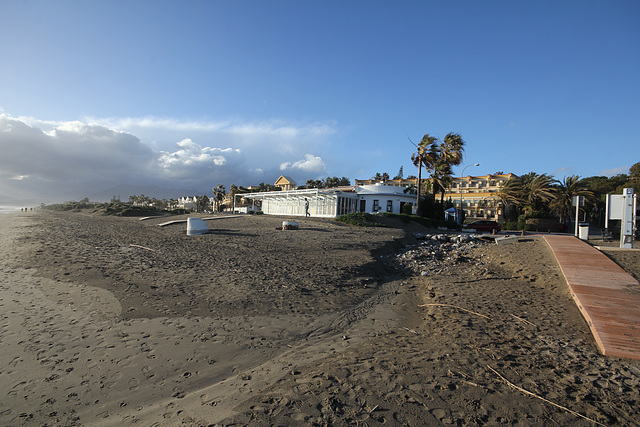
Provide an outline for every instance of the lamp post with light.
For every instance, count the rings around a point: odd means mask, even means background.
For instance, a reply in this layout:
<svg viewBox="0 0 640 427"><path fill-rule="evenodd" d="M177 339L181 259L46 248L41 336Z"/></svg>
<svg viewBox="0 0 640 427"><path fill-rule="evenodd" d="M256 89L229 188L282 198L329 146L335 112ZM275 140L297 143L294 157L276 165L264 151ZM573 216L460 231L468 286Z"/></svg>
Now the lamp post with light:
<svg viewBox="0 0 640 427"><path fill-rule="evenodd" d="M463 226L462 225L463 221L463 209L462 200L463 202L462 195L462 179L464 175L464 171L469 167L474 166L479 166L479 163L474 163L476 164L466 166L462 171L461 175L460 186L460 200L459 221L459 225Z"/></svg>

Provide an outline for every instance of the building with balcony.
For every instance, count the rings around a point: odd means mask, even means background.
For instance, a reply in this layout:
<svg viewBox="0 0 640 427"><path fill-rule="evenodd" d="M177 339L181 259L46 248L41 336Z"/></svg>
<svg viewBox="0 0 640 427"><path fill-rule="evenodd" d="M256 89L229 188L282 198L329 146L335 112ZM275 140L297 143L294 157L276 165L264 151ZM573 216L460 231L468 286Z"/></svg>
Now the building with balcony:
<svg viewBox="0 0 640 427"><path fill-rule="evenodd" d="M504 221L504 205L500 197L500 193L502 188L507 181L516 175L510 173L508 174L502 174L479 176L453 177L451 186L446 190L444 198L451 201L456 209L462 208L465 214L465 219L489 219L497 221Z"/></svg>

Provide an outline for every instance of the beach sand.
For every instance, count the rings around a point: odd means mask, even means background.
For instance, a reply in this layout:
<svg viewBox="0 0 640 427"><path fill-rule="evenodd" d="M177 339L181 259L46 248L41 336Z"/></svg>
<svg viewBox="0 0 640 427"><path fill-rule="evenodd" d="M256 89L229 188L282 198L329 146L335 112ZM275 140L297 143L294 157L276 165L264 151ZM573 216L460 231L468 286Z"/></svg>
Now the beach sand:
<svg viewBox="0 0 640 427"><path fill-rule="evenodd" d="M358 228L319 219L300 220L300 230L276 230L284 218L262 216L220 217L208 222L211 234L187 237L185 223L159 227L167 218L146 219L106 217L92 213L31 212L0 216L0 425L332 425L594 425L636 425L640 423L640 362L600 356L546 243L535 237L513 245L473 244L434 260L412 234L429 232L418 225L394 224L394 228ZM640 263L631 254L630 269Z"/></svg>

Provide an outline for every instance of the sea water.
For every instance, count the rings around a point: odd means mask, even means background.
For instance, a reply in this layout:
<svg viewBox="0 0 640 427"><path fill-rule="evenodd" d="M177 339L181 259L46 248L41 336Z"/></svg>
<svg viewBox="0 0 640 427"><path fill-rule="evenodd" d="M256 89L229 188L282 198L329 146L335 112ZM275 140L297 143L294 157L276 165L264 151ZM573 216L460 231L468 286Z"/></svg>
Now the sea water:
<svg viewBox="0 0 640 427"><path fill-rule="evenodd" d="M26 208L23 206L14 206L4 205L0 205L0 214L20 212L20 210ZM30 209L32 208L28 208L26 209Z"/></svg>

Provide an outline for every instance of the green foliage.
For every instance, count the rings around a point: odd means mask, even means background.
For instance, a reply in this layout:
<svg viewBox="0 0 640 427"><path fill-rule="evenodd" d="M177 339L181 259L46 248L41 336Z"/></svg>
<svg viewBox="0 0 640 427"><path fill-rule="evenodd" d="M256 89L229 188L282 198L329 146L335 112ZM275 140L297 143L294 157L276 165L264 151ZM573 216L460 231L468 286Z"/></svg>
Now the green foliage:
<svg viewBox="0 0 640 427"><path fill-rule="evenodd" d="M426 196L421 198L420 209L417 213L419 216L438 220L444 217L444 212L443 205L435 200L435 196L432 194L427 194Z"/></svg>
<svg viewBox="0 0 640 427"><path fill-rule="evenodd" d="M439 193L441 194L440 200L442 204L447 187L451 184L453 174L452 167L462 164L464 145L465 143L460 134L454 133L448 133L442 141L428 134L424 135L417 147L418 151L411 156L412 163L419 168L419 181L420 181L422 165L430 175L430 179L434 196Z"/></svg>
<svg viewBox="0 0 640 427"><path fill-rule="evenodd" d="M372 180L383 181L383 180L386 181L390 179L390 175L386 172L382 173L382 174L378 172L372 177L371 178Z"/></svg>
<svg viewBox="0 0 640 427"><path fill-rule="evenodd" d="M157 215L164 212L152 207L148 207L134 206L123 204L110 204L104 208L103 215L112 215L126 217L137 217Z"/></svg>
<svg viewBox="0 0 640 427"><path fill-rule="evenodd" d="M70 201L58 204L44 205L43 209L54 211L64 211L79 212L83 210L89 210L93 213L101 213L104 215L110 215L126 217L148 216L168 214L170 213L177 215L189 212L184 209L178 209L171 211L148 206L133 206L129 203L117 202L106 203L90 202L85 198L78 202L74 201Z"/></svg>
<svg viewBox="0 0 640 427"><path fill-rule="evenodd" d="M86 198L79 201L69 201L61 203L55 204L45 205L41 208L48 210L57 211L79 211L85 209L98 209L102 208L108 204L102 203L91 202Z"/></svg>
<svg viewBox="0 0 640 427"><path fill-rule="evenodd" d="M340 178L336 177L328 177L323 180L317 180L309 179L304 186L298 188L305 188L309 189L316 188L331 188L345 186L350 186L350 180L345 177Z"/></svg>
<svg viewBox="0 0 640 427"><path fill-rule="evenodd" d="M510 221L502 224L502 230L518 230L518 222L514 221Z"/></svg>
<svg viewBox="0 0 640 427"><path fill-rule="evenodd" d="M413 206L412 205L407 203L402 206L402 212L400 213L407 215L411 215Z"/></svg>
<svg viewBox="0 0 640 427"><path fill-rule="evenodd" d="M401 166L399 170L397 175L392 179L396 180L402 180L403 178L403 166Z"/></svg>

